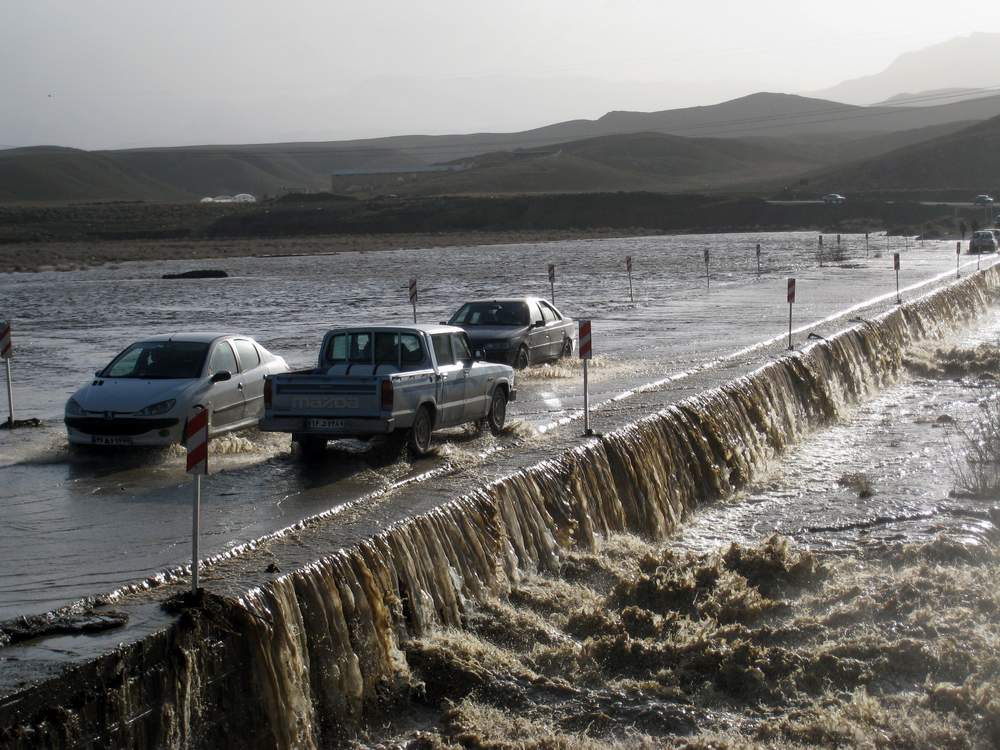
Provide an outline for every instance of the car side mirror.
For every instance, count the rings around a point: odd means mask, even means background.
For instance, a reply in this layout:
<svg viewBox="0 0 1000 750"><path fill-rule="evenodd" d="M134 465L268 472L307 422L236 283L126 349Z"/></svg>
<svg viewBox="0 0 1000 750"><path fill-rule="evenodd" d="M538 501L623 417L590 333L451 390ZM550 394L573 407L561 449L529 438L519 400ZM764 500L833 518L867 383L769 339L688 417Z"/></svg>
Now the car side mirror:
<svg viewBox="0 0 1000 750"><path fill-rule="evenodd" d="M544 327L545 323L544 320L538 320L533 323L532 326L534 328L540 327Z"/></svg>
<svg viewBox="0 0 1000 750"><path fill-rule="evenodd" d="M484 359L484 353L482 349L478 349L473 352L473 361L479 361Z"/></svg>
<svg viewBox="0 0 1000 750"><path fill-rule="evenodd" d="M103 376L102 375L103 370L96 370L94 374L95 378L99 378Z"/></svg>
<svg viewBox="0 0 1000 750"><path fill-rule="evenodd" d="M215 373L211 376L211 383L218 383L228 381L232 379L232 373L227 370L223 370Z"/></svg>

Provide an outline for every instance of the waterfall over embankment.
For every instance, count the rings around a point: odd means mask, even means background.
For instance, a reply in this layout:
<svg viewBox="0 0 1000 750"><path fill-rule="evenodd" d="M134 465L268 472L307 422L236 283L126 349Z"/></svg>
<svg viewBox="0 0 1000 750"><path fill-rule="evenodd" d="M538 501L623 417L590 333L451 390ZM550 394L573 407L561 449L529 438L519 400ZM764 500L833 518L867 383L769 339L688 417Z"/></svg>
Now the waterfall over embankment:
<svg viewBox="0 0 1000 750"><path fill-rule="evenodd" d="M573 547L594 548L598 536L621 530L660 540L672 532L691 509L734 492L765 470L770 459L898 375L905 350L916 341L941 335L984 310L1000 274L990 269L768 364L725 385L684 400L555 458L524 469L425 513L396 524L355 547L338 551L242 595L237 602L209 596L203 608L184 612L172 626L96 660L0 699L0 747L128 747L319 748L333 745L365 721L377 718L422 687L399 645L442 626L461 627L470 603L486 594L501 595L526 571L558 571L563 551Z"/></svg>

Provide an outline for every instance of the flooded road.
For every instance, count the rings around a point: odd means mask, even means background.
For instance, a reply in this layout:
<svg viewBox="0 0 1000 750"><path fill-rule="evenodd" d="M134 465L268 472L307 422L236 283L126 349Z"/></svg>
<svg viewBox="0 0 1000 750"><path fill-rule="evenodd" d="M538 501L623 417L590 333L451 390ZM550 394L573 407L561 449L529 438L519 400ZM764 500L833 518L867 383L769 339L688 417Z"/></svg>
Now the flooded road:
<svg viewBox="0 0 1000 750"><path fill-rule="evenodd" d="M181 451L169 450L113 456L69 450L61 423L61 408L67 396L127 343L155 333L212 329L248 333L295 366L310 366L324 331L334 325L408 320L405 280L417 275L421 290L420 320L444 320L465 298L547 293L546 263L557 264L556 304L567 315L593 318L597 361L591 376L593 401L695 367L782 332L787 323L785 276L798 276L797 324L819 319L894 290L890 256L884 255L886 239L872 238L872 257L865 259L864 237L843 236L844 259L819 267L814 233L664 237L278 258L241 258L197 265L225 268L231 279L180 282L160 280L161 274L189 269L190 263L131 264L74 272L6 275L0 282L0 294L15 322L17 415L44 418L44 429L0 434L0 504L6 520L0 535L0 561L6 573L0 585L0 619L46 610L138 580L185 562L189 553L190 487L183 476ZM523 425L499 440L452 434L439 443L439 457L419 462L376 462L350 451L332 451L321 466L303 466L290 452L287 437L249 432L215 441L212 472L203 494L203 554L210 556L442 464L518 441L518 436L579 412L582 399L575 361L561 366L533 368L518 380L519 398L510 416ZM891 251L903 251L903 287L954 270L954 246L951 242L904 243L893 237ZM624 256L633 256L636 301L629 302ZM753 248L759 241L763 249L763 273L757 277ZM710 250L710 277L706 282L703 250Z"/></svg>

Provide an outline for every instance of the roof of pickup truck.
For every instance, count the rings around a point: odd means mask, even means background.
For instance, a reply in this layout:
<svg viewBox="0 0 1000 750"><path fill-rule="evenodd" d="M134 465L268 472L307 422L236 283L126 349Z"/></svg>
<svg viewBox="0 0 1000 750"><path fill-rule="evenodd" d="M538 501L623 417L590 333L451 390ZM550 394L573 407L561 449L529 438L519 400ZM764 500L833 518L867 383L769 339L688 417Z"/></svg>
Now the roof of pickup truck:
<svg viewBox="0 0 1000 750"><path fill-rule="evenodd" d="M365 331L380 332L419 331L427 334L444 333L462 333L464 330L456 326L436 324L412 324L410 325L361 325L347 326L330 329L330 331L357 332Z"/></svg>

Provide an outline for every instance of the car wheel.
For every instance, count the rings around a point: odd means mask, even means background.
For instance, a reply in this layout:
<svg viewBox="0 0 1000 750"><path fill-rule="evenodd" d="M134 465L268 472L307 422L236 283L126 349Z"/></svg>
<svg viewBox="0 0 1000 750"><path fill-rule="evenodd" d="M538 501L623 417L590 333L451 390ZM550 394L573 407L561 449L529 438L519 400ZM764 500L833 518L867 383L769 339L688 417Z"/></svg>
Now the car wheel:
<svg viewBox="0 0 1000 750"><path fill-rule="evenodd" d="M308 461L315 461L322 457L325 453L327 442L325 437L304 435L295 437L295 441L299 446L299 450L302 458Z"/></svg>
<svg viewBox="0 0 1000 750"><path fill-rule="evenodd" d="M571 337L565 337L563 343L560 356L563 358L568 358L572 356L573 346Z"/></svg>
<svg viewBox="0 0 1000 750"><path fill-rule="evenodd" d="M507 389L501 386L496 388L493 393L489 410L486 420L492 434L496 436L502 433L506 421L507 395Z"/></svg>
<svg viewBox="0 0 1000 750"><path fill-rule="evenodd" d="M530 363L530 356L527 347L522 345L518 351L514 361L514 369L522 370L528 367Z"/></svg>
<svg viewBox="0 0 1000 750"><path fill-rule="evenodd" d="M433 419L430 409L426 406L422 406L417 412L412 426L409 432L407 442L411 454L416 457L424 456L430 451L431 437L433 426Z"/></svg>

